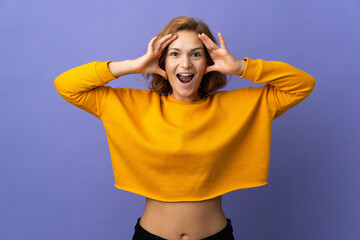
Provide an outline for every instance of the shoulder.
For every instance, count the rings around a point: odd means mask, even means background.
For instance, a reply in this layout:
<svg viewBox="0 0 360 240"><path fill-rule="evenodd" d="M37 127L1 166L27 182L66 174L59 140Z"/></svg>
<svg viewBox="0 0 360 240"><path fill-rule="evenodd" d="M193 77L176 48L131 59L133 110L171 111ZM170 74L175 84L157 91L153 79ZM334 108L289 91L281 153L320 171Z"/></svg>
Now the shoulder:
<svg viewBox="0 0 360 240"><path fill-rule="evenodd" d="M237 99L248 98L254 97L260 94L264 91L265 86L261 87L246 87L232 90L226 91L219 91L215 93L214 94L214 98L216 98L220 99L224 101Z"/></svg>
<svg viewBox="0 0 360 240"><path fill-rule="evenodd" d="M103 97L103 102L110 102L114 103L116 102L120 102L124 104L129 104L129 106L133 106L136 104L149 104L155 101L159 101L160 94L152 90L140 89L135 88L113 87L107 86L103 86L98 89L98 93L102 95Z"/></svg>
<svg viewBox="0 0 360 240"><path fill-rule="evenodd" d="M118 95L118 96L123 98L126 97L133 98L131 97L144 98L158 95L160 94L152 90L140 89L135 88L131 88L115 87L113 90L114 94Z"/></svg>

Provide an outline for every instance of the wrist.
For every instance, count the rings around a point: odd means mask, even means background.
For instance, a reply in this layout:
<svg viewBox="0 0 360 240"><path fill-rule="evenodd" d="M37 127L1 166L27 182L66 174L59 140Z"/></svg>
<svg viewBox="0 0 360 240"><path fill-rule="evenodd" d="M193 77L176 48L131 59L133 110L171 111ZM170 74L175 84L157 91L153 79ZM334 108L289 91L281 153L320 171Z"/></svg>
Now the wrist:
<svg viewBox="0 0 360 240"><path fill-rule="evenodd" d="M247 62L248 61L242 60L239 62L238 74L236 74L240 76L243 75Z"/></svg>
<svg viewBox="0 0 360 240"><path fill-rule="evenodd" d="M139 72L137 61L136 60L138 59L133 59L129 60L126 60L126 64L129 70L129 73L127 74L141 74L140 70Z"/></svg>

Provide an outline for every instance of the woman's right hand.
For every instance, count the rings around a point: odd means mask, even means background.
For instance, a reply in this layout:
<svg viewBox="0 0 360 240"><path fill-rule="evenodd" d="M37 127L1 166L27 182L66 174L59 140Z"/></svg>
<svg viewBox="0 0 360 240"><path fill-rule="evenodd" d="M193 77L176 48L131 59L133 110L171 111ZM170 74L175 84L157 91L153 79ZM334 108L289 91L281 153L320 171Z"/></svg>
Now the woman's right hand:
<svg viewBox="0 0 360 240"><path fill-rule="evenodd" d="M146 54L134 60L136 71L137 73L144 74L157 74L162 76L166 79L168 78L166 72L162 69L160 68L159 64L159 60L165 48L173 41L177 38L176 34L170 34L166 36L165 36L158 41L155 41L158 39L158 35L153 38L152 38L148 45L148 49Z"/></svg>

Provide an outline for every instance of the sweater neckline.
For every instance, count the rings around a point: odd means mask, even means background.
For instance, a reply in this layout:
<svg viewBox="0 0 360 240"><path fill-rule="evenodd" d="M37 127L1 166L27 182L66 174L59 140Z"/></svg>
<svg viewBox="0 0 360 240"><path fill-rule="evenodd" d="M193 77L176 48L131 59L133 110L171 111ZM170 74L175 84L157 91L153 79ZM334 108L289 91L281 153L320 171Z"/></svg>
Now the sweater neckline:
<svg viewBox="0 0 360 240"><path fill-rule="evenodd" d="M180 100L173 98L169 93L166 97L168 101L180 104L189 105L200 104L204 102L207 98L208 97L204 97L200 100L196 101L186 101Z"/></svg>

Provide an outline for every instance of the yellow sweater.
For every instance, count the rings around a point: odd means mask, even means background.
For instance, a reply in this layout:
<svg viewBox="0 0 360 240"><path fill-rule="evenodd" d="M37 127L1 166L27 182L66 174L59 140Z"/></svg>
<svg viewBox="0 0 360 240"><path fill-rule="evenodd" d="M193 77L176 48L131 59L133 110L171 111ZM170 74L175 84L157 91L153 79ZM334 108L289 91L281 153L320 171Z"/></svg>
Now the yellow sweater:
<svg viewBox="0 0 360 240"><path fill-rule="evenodd" d="M315 85L315 79L305 72L283 62L244 58L247 62L244 72L240 77L245 78L255 83L268 83L261 87L250 87L227 91L219 91L197 102L188 102L175 99L168 95L160 95L152 90L125 88L113 88L105 85L115 78L107 67L108 62L95 61L71 69L59 75L54 82L57 90L65 100L102 120L106 133L112 162L115 184L117 188L154 199L169 202L206 200L239 189L261 186L267 184L270 159L270 149L272 121L305 99L312 91Z"/></svg>

